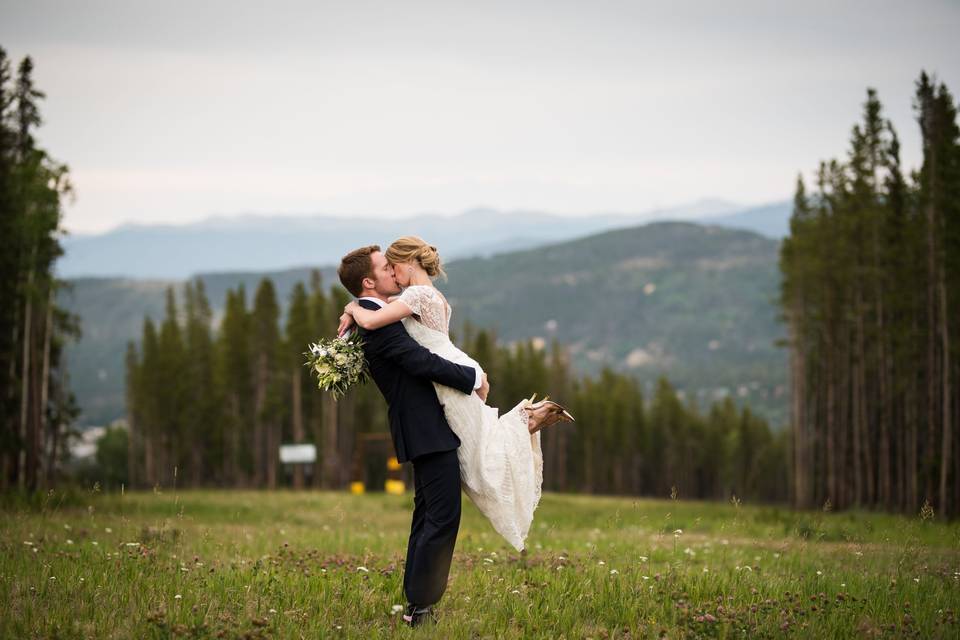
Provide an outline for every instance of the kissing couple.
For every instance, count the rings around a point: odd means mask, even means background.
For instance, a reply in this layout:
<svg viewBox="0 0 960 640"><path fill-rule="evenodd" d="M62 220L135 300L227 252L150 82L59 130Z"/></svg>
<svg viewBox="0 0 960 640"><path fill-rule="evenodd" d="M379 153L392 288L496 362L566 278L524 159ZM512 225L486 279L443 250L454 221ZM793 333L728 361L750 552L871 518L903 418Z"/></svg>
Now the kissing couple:
<svg viewBox="0 0 960 640"><path fill-rule="evenodd" d="M452 310L441 292L433 286L433 278L444 275L437 249L416 236L404 236L392 243L384 253L377 244L360 248L344 255L337 273L342 284L356 299L345 307L337 334L342 335L356 325L363 339L363 350L373 379L388 404L389 425L398 462L412 462L414 473L414 508L404 571L404 590L408 605L403 619L413 627L434 619L432 608L444 592L461 519L461 487L498 532L515 548L522 551L541 495L544 468L539 431L560 421L574 420L560 404L547 400L524 399L501 416L496 408L485 405L490 383L479 364L453 344L448 334Z"/></svg>

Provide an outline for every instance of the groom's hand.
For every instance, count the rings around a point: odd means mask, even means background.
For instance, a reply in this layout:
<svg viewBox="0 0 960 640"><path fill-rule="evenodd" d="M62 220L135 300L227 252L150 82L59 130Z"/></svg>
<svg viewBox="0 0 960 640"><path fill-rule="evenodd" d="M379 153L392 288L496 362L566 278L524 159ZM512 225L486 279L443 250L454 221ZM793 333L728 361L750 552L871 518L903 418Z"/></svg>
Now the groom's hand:
<svg viewBox="0 0 960 640"><path fill-rule="evenodd" d="M490 387L486 373L482 373L482 380L480 388L476 391L479 397L485 402L486 402Z"/></svg>

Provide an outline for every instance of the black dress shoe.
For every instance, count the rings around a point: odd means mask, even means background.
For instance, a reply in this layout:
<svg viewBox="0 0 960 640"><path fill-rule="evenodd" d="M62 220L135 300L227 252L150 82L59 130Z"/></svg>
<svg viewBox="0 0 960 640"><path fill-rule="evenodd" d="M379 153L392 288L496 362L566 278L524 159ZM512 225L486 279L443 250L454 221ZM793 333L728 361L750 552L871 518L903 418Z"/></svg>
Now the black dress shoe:
<svg viewBox="0 0 960 640"><path fill-rule="evenodd" d="M418 627L427 624L437 624L437 619L431 607L417 607L413 605L407 605L407 611L403 616L404 621L411 627Z"/></svg>

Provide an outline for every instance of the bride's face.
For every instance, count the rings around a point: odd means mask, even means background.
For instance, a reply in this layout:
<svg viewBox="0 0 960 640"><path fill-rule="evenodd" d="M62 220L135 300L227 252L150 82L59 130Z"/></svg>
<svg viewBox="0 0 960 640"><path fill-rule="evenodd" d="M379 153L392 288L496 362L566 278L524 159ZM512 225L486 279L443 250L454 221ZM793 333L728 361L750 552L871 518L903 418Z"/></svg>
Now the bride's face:
<svg viewBox="0 0 960 640"><path fill-rule="evenodd" d="M404 288L409 287L412 273L412 264L408 263L399 263L393 265L394 269L395 278L398 286Z"/></svg>

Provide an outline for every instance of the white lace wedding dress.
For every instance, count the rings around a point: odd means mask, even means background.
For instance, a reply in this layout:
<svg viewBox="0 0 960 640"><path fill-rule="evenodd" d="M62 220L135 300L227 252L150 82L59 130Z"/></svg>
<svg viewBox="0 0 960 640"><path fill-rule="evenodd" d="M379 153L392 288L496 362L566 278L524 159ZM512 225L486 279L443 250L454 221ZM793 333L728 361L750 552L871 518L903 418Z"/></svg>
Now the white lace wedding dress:
<svg viewBox="0 0 960 640"><path fill-rule="evenodd" d="M543 460L539 432L530 435L527 424L526 400L500 417L497 408L487 406L476 393L469 395L435 383L435 388L449 425L461 441L458 453L463 489L496 530L517 550L522 550L541 496L543 476ZM448 360L480 369L480 365L454 345L449 337L449 323L452 310L438 290L428 285L414 285L405 289L399 297L419 319L408 317L403 322L408 334L428 350Z"/></svg>

